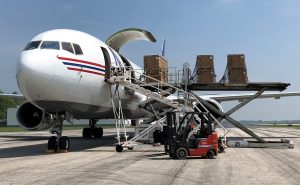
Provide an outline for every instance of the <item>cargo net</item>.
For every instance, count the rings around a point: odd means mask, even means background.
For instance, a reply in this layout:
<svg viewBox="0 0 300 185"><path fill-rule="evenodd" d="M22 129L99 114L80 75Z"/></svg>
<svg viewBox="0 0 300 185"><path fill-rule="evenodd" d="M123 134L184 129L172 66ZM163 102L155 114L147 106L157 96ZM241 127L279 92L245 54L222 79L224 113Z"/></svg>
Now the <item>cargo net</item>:
<svg viewBox="0 0 300 185"><path fill-rule="evenodd" d="M219 82L220 83L242 84L244 84L248 83L247 68L246 69L245 56L242 54L236 54L234 55L228 55L227 58L227 63L226 68L224 74Z"/></svg>

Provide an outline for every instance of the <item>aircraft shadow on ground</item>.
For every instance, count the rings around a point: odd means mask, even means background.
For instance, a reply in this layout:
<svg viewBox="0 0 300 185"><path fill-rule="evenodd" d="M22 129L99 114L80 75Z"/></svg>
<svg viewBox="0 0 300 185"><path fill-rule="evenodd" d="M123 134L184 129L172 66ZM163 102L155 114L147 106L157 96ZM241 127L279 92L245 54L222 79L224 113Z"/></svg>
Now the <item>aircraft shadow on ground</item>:
<svg viewBox="0 0 300 185"><path fill-rule="evenodd" d="M44 136L0 136L0 138L11 138L6 142L13 141L20 141L22 142L27 141L29 142L25 144L30 144L31 141L45 141L44 143L40 144L35 144L24 146L19 146L0 149L0 158L9 158L20 157L33 156L48 155L47 150L47 145L48 137ZM114 148L116 142L115 135L111 135L107 136L104 136L101 138L84 139L78 136L69 137L70 139L71 151L69 152L76 152L83 151L94 148L104 146L110 146L113 148L110 150L115 151Z"/></svg>

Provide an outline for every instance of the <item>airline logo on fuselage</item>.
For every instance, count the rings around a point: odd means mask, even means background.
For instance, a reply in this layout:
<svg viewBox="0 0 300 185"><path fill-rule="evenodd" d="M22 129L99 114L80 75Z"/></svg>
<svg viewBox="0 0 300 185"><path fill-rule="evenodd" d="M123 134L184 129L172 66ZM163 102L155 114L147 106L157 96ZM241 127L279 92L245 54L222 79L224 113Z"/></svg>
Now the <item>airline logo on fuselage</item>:
<svg viewBox="0 0 300 185"><path fill-rule="evenodd" d="M57 56L57 58L61 60L64 65L66 65L68 70L77 71L93 74L99 75L101 76L105 76L105 66L97 63L81 60L77 59L62 57Z"/></svg>

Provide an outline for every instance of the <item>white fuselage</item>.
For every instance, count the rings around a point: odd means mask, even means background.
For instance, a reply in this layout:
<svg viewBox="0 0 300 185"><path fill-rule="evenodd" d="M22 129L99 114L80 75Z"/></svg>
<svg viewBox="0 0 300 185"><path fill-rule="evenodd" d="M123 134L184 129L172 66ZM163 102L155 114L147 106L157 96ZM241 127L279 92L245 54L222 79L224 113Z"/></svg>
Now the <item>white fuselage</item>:
<svg viewBox="0 0 300 185"><path fill-rule="evenodd" d="M33 38L32 40L22 53L18 64L17 79L19 87L21 91L28 101L48 112L52 113L66 111L73 115L75 118L88 119L113 118L113 113L111 103L111 97L109 84L105 82L105 74L110 70L110 66L121 66L125 65L119 54L104 43L98 39L90 35L79 31L59 29L60 30L53 30L42 33ZM146 98L144 96L136 92L127 91L121 88L120 95L124 112L133 119L137 118L141 118L147 115L138 108L138 104ZM106 50L109 55L109 63L105 58L103 50ZM75 46L80 47L82 53Z"/></svg>

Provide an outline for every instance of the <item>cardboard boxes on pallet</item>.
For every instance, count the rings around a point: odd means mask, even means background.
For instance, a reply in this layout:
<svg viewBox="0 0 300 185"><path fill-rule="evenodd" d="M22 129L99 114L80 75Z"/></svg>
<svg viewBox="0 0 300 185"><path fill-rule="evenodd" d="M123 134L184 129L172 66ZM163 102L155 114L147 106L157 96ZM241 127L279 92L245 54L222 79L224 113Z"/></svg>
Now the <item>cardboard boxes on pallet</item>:
<svg viewBox="0 0 300 185"><path fill-rule="evenodd" d="M145 74L160 81L166 82L167 84L168 80L168 64L166 60L162 57L158 55L151 55L147 56L144 56L144 66ZM155 80L151 79L146 79L146 82L156 82Z"/></svg>
<svg viewBox="0 0 300 185"><path fill-rule="evenodd" d="M197 56L196 67L196 72L198 77L197 79L197 83L202 84L209 84L214 83L216 82L216 78L214 66L214 60L213 55L199 55Z"/></svg>
<svg viewBox="0 0 300 185"><path fill-rule="evenodd" d="M247 69L246 67L245 58L244 54L236 54L232 55L232 54L227 56L227 63L228 77L229 83L241 84L248 83Z"/></svg>

